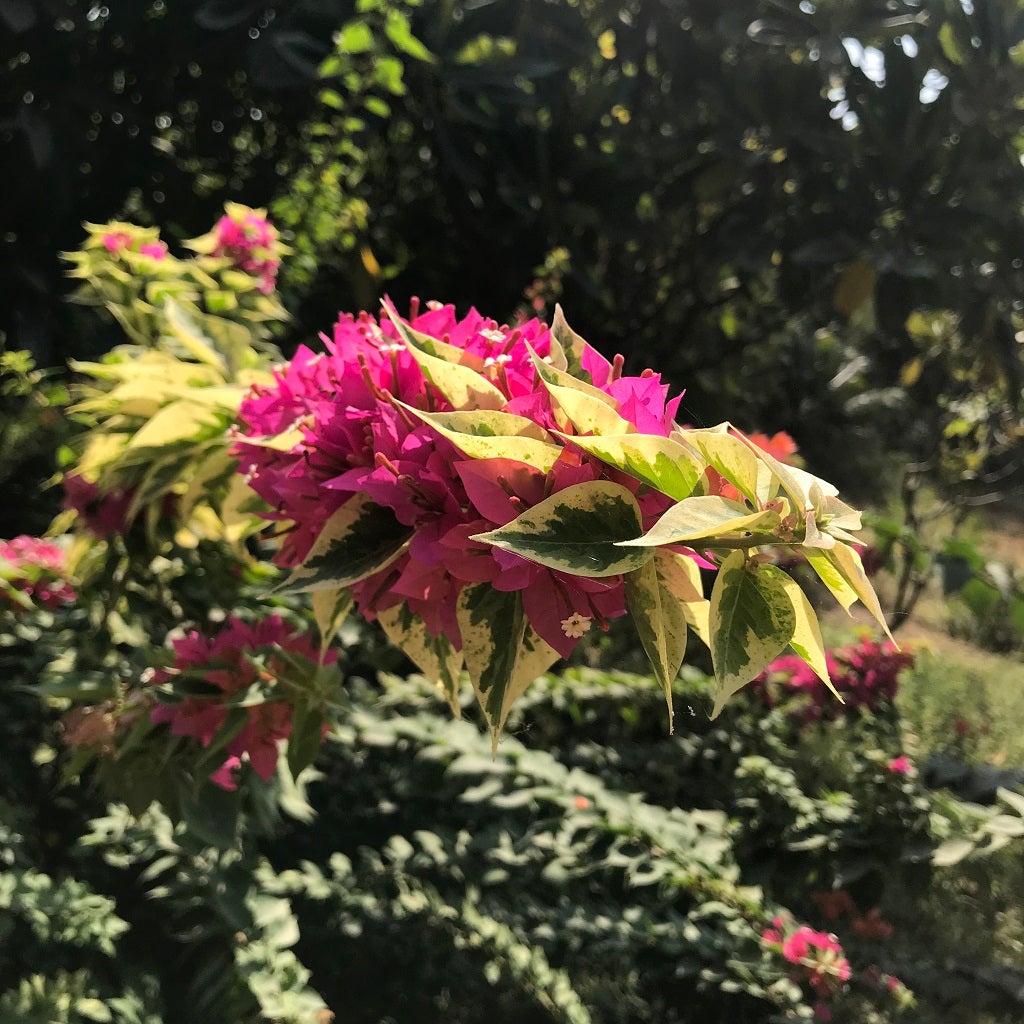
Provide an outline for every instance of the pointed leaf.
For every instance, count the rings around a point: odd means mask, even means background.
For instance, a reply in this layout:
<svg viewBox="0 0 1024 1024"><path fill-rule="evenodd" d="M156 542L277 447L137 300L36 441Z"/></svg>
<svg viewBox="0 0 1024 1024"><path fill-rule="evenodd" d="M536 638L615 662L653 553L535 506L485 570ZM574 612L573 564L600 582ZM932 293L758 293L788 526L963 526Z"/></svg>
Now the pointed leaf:
<svg viewBox="0 0 1024 1024"><path fill-rule="evenodd" d="M223 358L211 345L209 339L205 337L191 316L175 301L169 298L164 301L163 310L165 321L173 338L195 359L199 362L226 372L226 366Z"/></svg>
<svg viewBox="0 0 1024 1024"><path fill-rule="evenodd" d="M770 565L764 565L761 570L778 579L790 600L795 614L795 623L793 635L789 643L794 652L805 661L840 701L845 700L835 688L829 675L823 640L815 612L799 584L780 568Z"/></svg>
<svg viewBox="0 0 1024 1024"><path fill-rule="evenodd" d="M817 554L804 552L808 562L839 604L847 611L858 598L857 592L824 552Z"/></svg>
<svg viewBox="0 0 1024 1024"><path fill-rule="evenodd" d="M711 596L710 625L712 636L711 652L717 684L712 719L718 715L730 697L754 678L786 648L795 633L796 617L790 597L778 578L762 571L764 566L748 560L745 551L736 551L727 558L720 568Z"/></svg>
<svg viewBox="0 0 1024 1024"><path fill-rule="evenodd" d="M752 502L758 504L757 486L759 457L742 440L727 433L713 428L706 430L688 430L674 433L673 437L691 446L723 477Z"/></svg>
<svg viewBox="0 0 1024 1024"><path fill-rule="evenodd" d="M312 592L312 609L321 640L320 645L320 655L322 660L342 624L353 607L352 597L346 588L330 589L325 588Z"/></svg>
<svg viewBox="0 0 1024 1024"><path fill-rule="evenodd" d="M302 564L296 567L287 579L272 590L273 594L288 594L346 587L385 567L401 554L412 533L411 529L399 523L390 510L377 505L364 494L357 494L328 519Z"/></svg>
<svg viewBox="0 0 1024 1024"><path fill-rule="evenodd" d="M893 640L877 596L864 569L860 556L856 550L847 544L837 542L833 548L825 552L825 556L847 582L890 639Z"/></svg>
<svg viewBox="0 0 1024 1024"><path fill-rule="evenodd" d="M187 400L178 400L164 407L137 431L127 446L131 449L160 448L182 442L193 441L200 437L208 437L220 430L226 429L227 424L223 417L212 411L205 405Z"/></svg>
<svg viewBox="0 0 1024 1024"><path fill-rule="evenodd" d="M557 344L557 351L561 353L564 359L564 365L559 367L553 358L553 365L590 384L588 376L582 366L582 358L588 343L568 325L561 304L556 304L551 327L552 352L553 356Z"/></svg>
<svg viewBox="0 0 1024 1024"><path fill-rule="evenodd" d="M689 449L675 441L658 435L633 434L578 437L567 435L561 436L596 457L677 500L689 497L703 471L703 467Z"/></svg>
<svg viewBox="0 0 1024 1024"><path fill-rule="evenodd" d="M462 711L459 697L460 681L464 660L462 652L456 651L450 639L444 635L434 636L427 628L421 617L412 612L404 603L378 613L378 621L391 643L398 647L443 694L456 718L461 718Z"/></svg>
<svg viewBox="0 0 1024 1024"><path fill-rule="evenodd" d="M547 473L561 455L562 447L539 438L537 433L550 437L541 427L526 418L491 410L462 411L451 413L425 413L402 403L397 403L452 442L458 449L471 458L480 459L505 458L522 462Z"/></svg>
<svg viewBox="0 0 1024 1024"><path fill-rule="evenodd" d="M654 559L657 566L661 584L680 605L690 627L710 650L711 638L709 623L710 601L704 597L700 568L694 559L666 548L655 549Z"/></svg>
<svg viewBox="0 0 1024 1024"><path fill-rule="evenodd" d="M426 354L450 363L468 366L478 372L484 368L484 358L419 331L415 329L398 314L391 300L386 297L382 301L383 310L395 328L401 339L410 349L416 349Z"/></svg>
<svg viewBox="0 0 1024 1024"><path fill-rule="evenodd" d="M560 657L527 624L520 592L501 592L486 584L464 589L459 598L457 614L465 660L475 691L491 732L492 752L496 753L499 738L511 707L532 681L545 672Z"/></svg>
<svg viewBox="0 0 1024 1024"><path fill-rule="evenodd" d="M672 686L686 653L687 621L682 606L661 580L657 562L653 560L624 577L627 606L644 649L665 695L668 711L670 732L674 731L673 719L674 715Z"/></svg>
<svg viewBox="0 0 1024 1024"><path fill-rule="evenodd" d="M713 548L716 540L750 538L750 547L764 542L756 538L755 533L769 533L782 522L779 514L771 509L748 514L740 503L720 496L698 496L687 498L668 509L649 531L639 538L623 542L621 546L652 547L673 544L692 546L699 542Z"/></svg>
<svg viewBox="0 0 1024 1024"><path fill-rule="evenodd" d="M579 434L618 435L637 433L635 426L618 414L613 407L601 400L576 388L557 385L544 380L543 384L563 415Z"/></svg>
<svg viewBox="0 0 1024 1024"><path fill-rule="evenodd" d="M620 542L637 536L641 529L640 509L633 494L621 485L606 481L593 481L572 486L556 493L497 530L475 536L470 539L492 544L550 568L577 575L591 577L604 577L635 570L652 558L650 550L619 547Z"/></svg>

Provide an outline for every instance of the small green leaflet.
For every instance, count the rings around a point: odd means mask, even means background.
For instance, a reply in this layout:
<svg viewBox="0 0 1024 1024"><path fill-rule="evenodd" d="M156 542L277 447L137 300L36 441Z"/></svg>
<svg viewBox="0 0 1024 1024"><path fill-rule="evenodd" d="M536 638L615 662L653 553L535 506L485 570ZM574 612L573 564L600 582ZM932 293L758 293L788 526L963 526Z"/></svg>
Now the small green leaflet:
<svg viewBox="0 0 1024 1024"><path fill-rule="evenodd" d="M578 437L564 434L560 436L610 465L626 473L677 500L689 497L703 471L703 467L689 449L675 441L660 436L632 433L634 434Z"/></svg>
<svg viewBox="0 0 1024 1024"><path fill-rule="evenodd" d="M327 521L302 564L295 568L286 580L270 592L279 595L346 587L383 568L400 555L413 531L399 523L391 511L376 504L364 494L357 494L336 511Z"/></svg>
<svg viewBox="0 0 1024 1024"><path fill-rule="evenodd" d="M486 584L465 588L459 596L457 614L465 660L478 700L491 732L492 753L496 753L498 741L511 707L532 681L545 672L560 657L527 625L520 592L501 592Z"/></svg>
<svg viewBox="0 0 1024 1024"><path fill-rule="evenodd" d="M462 411L449 413L426 413L401 403L397 403L449 440L466 455L476 459L507 458L525 463L547 473L561 455L562 447L542 439L551 436L531 420L511 414L489 410Z"/></svg>
<svg viewBox="0 0 1024 1024"><path fill-rule="evenodd" d="M312 609L321 640L320 647L321 663L338 630L353 607L353 601L347 588L329 589L315 590L312 595Z"/></svg>
<svg viewBox="0 0 1024 1024"><path fill-rule="evenodd" d="M462 652L455 650L450 639L444 635L434 636L427 628L425 623L403 603L378 613L378 621L391 642L406 654L427 678L433 681L445 698L456 718L461 718L462 709L459 699L460 678L464 661Z"/></svg>
<svg viewBox="0 0 1024 1024"><path fill-rule="evenodd" d="M668 710L670 732L674 731L673 719L674 715L672 685L685 656L687 633L687 620L682 606L660 577L657 561L653 560L624 577L626 603L638 634L655 674L663 689Z"/></svg>
<svg viewBox="0 0 1024 1024"><path fill-rule="evenodd" d="M601 577L634 571L652 558L651 550L625 548L618 545L624 540L636 538L641 532L640 510L634 495L623 486L607 481L593 481L575 485L558 492L523 513L509 524L470 539L492 544L550 568L581 576Z"/></svg>
<svg viewBox="0 0 1024 1024"><path fill-rule="evenodd" d="M753 536L756 532L769 533L780 524L781 518L777 512L770 510L748 513L739 502L719 496L696 496L686 498L667 510L650 530L641 537L619 543L623 546L651 547L674 544L715 546L715 541L751 538L750 547L763 542Z"/></svg>
<svg viewBox="0 0 1024 1024"><path fill-rule="evenodd" d="M754 678L783 651L793 638L796 627L796 614L791 600L781 580L773 573L765 573L760 563L748 561L746 551L739 550L732 553L721 565L711 596L710 625L712 636L711 650L717 686L711 718L717 717L730 697Z"/></svg>

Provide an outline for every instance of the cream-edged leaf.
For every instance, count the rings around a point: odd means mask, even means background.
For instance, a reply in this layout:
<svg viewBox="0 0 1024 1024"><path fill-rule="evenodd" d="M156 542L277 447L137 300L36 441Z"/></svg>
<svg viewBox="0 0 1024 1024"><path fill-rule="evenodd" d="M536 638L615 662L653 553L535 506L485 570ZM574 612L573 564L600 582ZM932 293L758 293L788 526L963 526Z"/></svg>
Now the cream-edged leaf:
<svg viewBox="0 0 1024 1024"><path fill-rule="evenodd" d="M563 439L574 444L603 461L675 499L680 500L691 495L704 468L688 448L668 438L652 435L632 433L623 435L578 436L562 435Z"/></svg>
<svg viewBox="0 0 1024 1024"><path fill-rule="evenodd" d="M719 570L711 596L710 622L712 659L717 683L712 717L716 717L731 696L757 676L783 651L793 638L796 626L796 615L792 602L780 580L774 574L764 572L761 564L747 558L745 551L735 551L725 560Z"/></svg>
<svg viewBox="0 0 1024 1024"><path fill-rule="evenodd" d="M500 528L471 538L478 541L491 544L553 569L580 576L601 577L632 571L644 564L653 556L650 550L620 547L619 542L638 536L641 529L640 511L635 497L626 487L607 481L592 481L575 485L557 492Z"/></svg>

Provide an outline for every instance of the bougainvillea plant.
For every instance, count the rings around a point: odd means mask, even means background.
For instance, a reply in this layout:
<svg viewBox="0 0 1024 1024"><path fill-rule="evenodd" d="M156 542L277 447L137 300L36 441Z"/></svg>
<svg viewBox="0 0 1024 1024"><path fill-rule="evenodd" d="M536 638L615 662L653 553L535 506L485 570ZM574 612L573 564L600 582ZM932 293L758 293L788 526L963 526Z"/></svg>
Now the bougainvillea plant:
<svg viewBox="0 0 1024 1024"><path fill-rule="evenodd" d="M784 462L730 426L689 430L675 421L679 400L652 370L625 377L622 357L608 361L569 327L559 308L551 327L532 319L510 329L473 311L460 320L451 306L415 304L407 320L386 300L382 317L342 315L322 354L302 347L269 386L256 385L241 407L237 451L245 478L269 506L283 538L276 560L290 571L279 592L311 591L320 627L330 629L351 605L382 628L446 693L455 709L461 672L467 670L496 743L510 707L531 681L572 650L587 632L629 612L671 708L671 687L692 630L711 650L717 685L713 713L789 646L830 687L828 668L815 613L798 584L768 557L769 548L799 550L845 609L860 598L884 629L882 612L853 543L861 518L827 482ZM709 597L703 591L701 568L718 569Z"/></svg>
<svg viewBox="0 0 1024 1024"><path fill-rule="evenodd" d="M335 654L317 652L309 637L289 626L278 616L273 615L250 624L230 615L222 627L210 636L195 629L173 640L174 660L170 667L155 670L151 680L159 700L148 716L153 724L169 726L172 736L196 739L214 760L210 780L223 789L237 789L239 771L247 763L262 780L269 781L277 769L279 741L288 741L289 760L295 770L309 762L317 749L326 723L324 699L310 679L316 675L333 676L329 668L337 659ZM297 672L300 678L297 684L291 681Z"/></svg>
<svg viewBox="0 0 1024 1024"><path fill-rule="evenodd" d="M37 538L23 535L7 540L0 540L0 611L9 610L15 613L35 607L52 609L73 603L76 597L75 591L67 577L66 552L56 544Z"/></svg>

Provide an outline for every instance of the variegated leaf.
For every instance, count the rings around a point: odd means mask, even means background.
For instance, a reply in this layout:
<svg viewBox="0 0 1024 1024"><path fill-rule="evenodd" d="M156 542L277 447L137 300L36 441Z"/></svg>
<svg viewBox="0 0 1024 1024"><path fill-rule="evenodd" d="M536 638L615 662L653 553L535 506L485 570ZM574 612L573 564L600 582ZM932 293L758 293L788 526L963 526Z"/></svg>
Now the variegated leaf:
<svg viewBox="0 0 1024 1024"><path fill-rule="evenodd" d="M398 522L391 511L376 504L363 494L357 494L336 511L327 521L302 564L296 567L287 579L271 592L277 594L288 594L346 587L382 569L401 554L413 531Z"/></svg>
<svg viewBox="0 0 1024 1024"><path fill-rule="evenodd" d="M641 528L640 509L633 494L623 486L607 481L593 481L566 488L526 511L510 523L493 531L477 535L471 539L494 545L551 568L575 575L601 577L633 571L652 558L651 550L620 547L619 542L637 537Z"/></svg>
<svg viewBox="0 0 1024 1024"><path fill-rule="evenodd" d="M703 471L703 466L687 447L667 438L651 435L633 433L622 435L583 436L560 435L567 440L612 466L677 500L689 497Z"/></svg>
<svg viewBox="0 0 1024 1024"><path fill-rule="evenodd" d="M460 596L457 611L464 658L480 705L491 732L492 751L496 753L498 741L511 707L532 681L544 673L560 656L527 625L520 592L501 592L486 584L465 588Z"/></svg>
<svg viewBox="0 0 1024 1024"><path fill-rule="evenodd" d="M647 533L638 538L621 542L622 546L653 547L674 544L715 546L715 541L732 541L750 538L750 547L766 541L757 539L757 534L769 534L782 522L778 512L771 510L748 513L740 503L724 497L712 495L689 497L668 509Z"/></svg>
<svg viewBox="0 0 1024 1024"><path fill-rule="evenodd" d="M505 458L523 462L544 472L549 471L561 454L562 447L550 441L550 435L532 421L522 417L492 410L480 410L445 413L425 413L409 406L399 403L405 409L452 442L458 449L471 458L478 459Z"/></svg>
<svg viewBox="0 0 1024 1024"><path fill-rule="evenodd" d="M674 716L672 686L685 655L687 632L687 621L682 605L665 585L658 570L658 563L653 559L639 569L624 577L626 602L642 645L665 695L668 712L670 733L674 730L673 720Z"/></svg>
<svg viewBox="0 0 1024 1024"><path fill-rule="evenodd" d="M429 631L422 619L403 603L378 613L378 621L391 642L406 654L427 678L433 681L446 700L456 718L461 718L462 709L459 697L460 679L464 664L462 651L456 651L450 639L443 634L436 636Z"/></svg>
<svg viewBox="0 0 1024 1024"><path fill-rule="evenodd" d="M712 638L711 651L717 685L712 717L716 717L730 697L753 679L786 648L792 639L796 628L796 616L792 602L780 580L773 573L765 573L760 563L748 560L746 552L741 550L732 553L720 567L711 596L710 623Z"/></svg>

